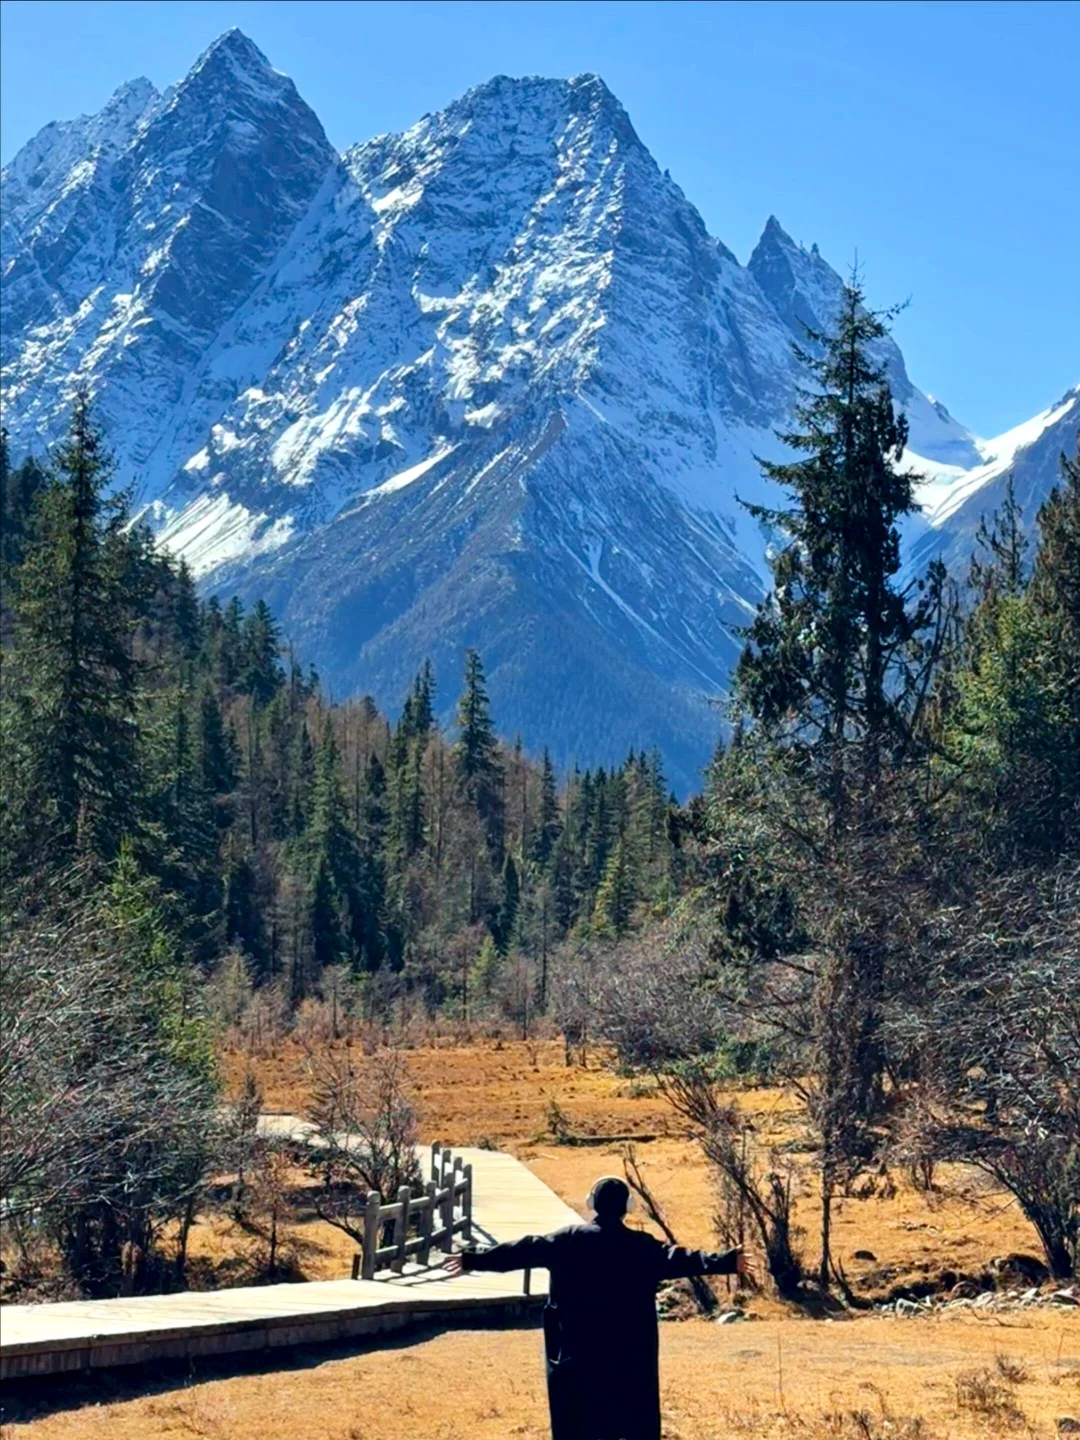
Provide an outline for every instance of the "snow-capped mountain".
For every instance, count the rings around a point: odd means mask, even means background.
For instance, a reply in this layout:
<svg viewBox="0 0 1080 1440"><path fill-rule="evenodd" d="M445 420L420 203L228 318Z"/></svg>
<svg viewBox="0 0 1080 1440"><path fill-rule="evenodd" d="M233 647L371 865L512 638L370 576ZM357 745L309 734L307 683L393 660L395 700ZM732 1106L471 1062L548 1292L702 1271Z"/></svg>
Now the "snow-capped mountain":
<svg viewBox="0 0 1080 1440"><path fill-rule="evenodd" d="M364 689L392 705L425 655L433 659L449 707L466 644L483 652L498 724L565 760L608 761L629 745L660 743L676 786L690 787L721 726L717 708L747 620L767 581L764 537L737 500L769 498L753 457L780 453L773 431L787 419L801 375L790 348L804 323L827 325L841 282L815 249L803 250L771 219L747 267L713 237L677 185L658 169L617 100L597 77L494 79L401 135L382 135L338 157L296 89L236 30L217 40L180 84L160 97L145 80L123 87L98 116L46 127L3 172L4 405L14 454L43 448L61 432L76 384L89 384L116 455L119 482L130 483L165 543L186 556L207 587L267 598L336 697ZM910 383L898 348L884 354L935 509L920 545L953 532L1008 447L980 441ZM1075 402L1046 420L1039 444L1076 424ZM1033 447L1022 436L1013 447L1017 465Z"/></svg>

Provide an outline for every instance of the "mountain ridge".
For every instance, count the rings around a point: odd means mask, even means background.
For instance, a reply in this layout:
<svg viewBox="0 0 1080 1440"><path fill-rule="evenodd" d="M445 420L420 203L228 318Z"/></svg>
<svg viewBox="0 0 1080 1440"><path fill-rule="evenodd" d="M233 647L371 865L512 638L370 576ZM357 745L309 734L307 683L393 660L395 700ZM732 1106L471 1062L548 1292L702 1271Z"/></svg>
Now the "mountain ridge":
<svg viewBox="0 0 1080 1440"><path fill-rule="evenodd" d="M737 500L775 500L754 456L774 457L802 376L790 348L804 324L823 326L842 283L816 250L797 245L771 216L746 267L708 229L679 186L657 167L621 104L598 76L493 78L398 135L380 135L337 154L293 85L237 30L215 40L182 82L160 97L141 86L47 140L36 136L3 173L18 222L5 230L4 309L17 322L3 358L14 453L55 440L77 382L90 384L117 453L119 481L134 484L145 516L211 587L270 599L296 643L341 693L364 688L392 704L427 653L443 676L456 672L466 643L482 649L502 726L586 763L659 740L677 786L689 789L719 730L718 708L745 621L767 586L767 538ZM910 414L912 465L928 473L935 511L912 527L912 552L943 553L968 524L980 488L949 509L973 473L995 482L993 451L912 384L892 341L881 349L898 400ZM1067 407L1032 439L1045 447L1074 412ZM1032 494L1046 486L1042 462L1032 472ZM33 206L27 197L29 172L40 175Z"/></svg>

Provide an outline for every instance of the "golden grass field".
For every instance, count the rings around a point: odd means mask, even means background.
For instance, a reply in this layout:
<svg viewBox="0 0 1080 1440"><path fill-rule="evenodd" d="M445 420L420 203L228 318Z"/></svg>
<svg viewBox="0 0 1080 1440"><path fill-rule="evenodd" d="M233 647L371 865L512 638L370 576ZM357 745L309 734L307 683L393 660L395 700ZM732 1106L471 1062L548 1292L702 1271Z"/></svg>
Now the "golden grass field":
<svg viewBox="0 0 1080 1440"><path fill-rule="evenodd" d="M905 1318L872 1315L826 1321L802 1319L772 1299L753 1298L754 1321L722 1327L697 1318L660 1327L665 1433L669 1440L710 1440L714 1437L804 1437L808 1440L979 1440L998 1435L1057 1437L1061 1419L1080 1418L1080 1311L1063 1309ZM114 1378L68 1386L69 1408L57 1410L55 1395L19 1400L1 1430L2 1440L149 1440L153 1437L211 1437L215 1440L398 1440L498 1440L547 1434L540 1331L458 1330L427 1334L358 1354L335 1350L300 1354L289 1369L229 1372L221 1368L187 1376ZM486 1042L418 1045L409 1056L426 1138L461 1144L491 1143L515 1153L576 1209L596 1175L622 1169L619 1145L558 1145L549 1131L552 1101L578 1136L636 1135L638 1162L682 1242L714 1245L712 1188L705 1165L660 1095L611 1071L599 1056L568 1068L561 1043ZM935 1193L921 1194L896 1175L892 1185L840 1202L834 1232L836 1250L852 1282L869 1295L943 1271L977 1272L996 1254L1039 1251L1034 1235L1014 1204L971 1171L943 1171ZM224 1056L231 1084L254 1064L269 1109L302 1113L307 1099L304 1051L287 1043L267 1057ZM345 1237L300 1211L288 1240L307 1279L345 1275L353 1248ZM740 1097L761 1138L798 1142L802 1126L797 1101L780 1090L754 1090ZM199 1224L190 1245L209 1273L242 1253L246 1240L227 1221ZM817 1205L809 1165L801 1178L797 1216L813 1256ZM874 1261L855 1261L855 1250L872 1251Z"/></svg>

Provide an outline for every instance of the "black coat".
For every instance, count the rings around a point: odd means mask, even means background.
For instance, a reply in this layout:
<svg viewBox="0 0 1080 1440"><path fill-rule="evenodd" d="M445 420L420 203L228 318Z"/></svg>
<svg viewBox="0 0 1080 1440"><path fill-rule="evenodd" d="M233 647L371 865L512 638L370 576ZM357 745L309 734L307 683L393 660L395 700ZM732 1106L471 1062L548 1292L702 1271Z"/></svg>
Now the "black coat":
<svg viewBox="0 0 1080 1440"><path fill-rule="evenodd" d="M481 1252L466 1252L462 1257L465 1269L502 1272L526 1268L547 1268L550 1273L549 1299L544 1314L549 1399L553 1440L659 1440L661 1429L658 1365L658 1326L655 1301L657 1287L662 1280L706 1274L731 1274L736 1268L737 1251L714 1254L665 1245L644 1232L629 1229L620 1220L576 1225L546 1236L531 1236Z"/></svg>

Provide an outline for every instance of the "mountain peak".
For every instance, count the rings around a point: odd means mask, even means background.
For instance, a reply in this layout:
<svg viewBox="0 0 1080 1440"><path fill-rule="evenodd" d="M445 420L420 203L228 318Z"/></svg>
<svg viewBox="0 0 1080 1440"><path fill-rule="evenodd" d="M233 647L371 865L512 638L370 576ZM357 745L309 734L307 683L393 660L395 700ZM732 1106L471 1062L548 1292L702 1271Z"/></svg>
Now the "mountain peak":
<svg viewBox="0 0 1080 1440"><path fill-rule="evenodd" d="M198 105L204 104L208 95L219 95L234 108L248 109L253 99L262 104L302 103L291 79L273 67L261 50L238 28L233 27L217 37L198 59L176 90L172 104L183 103L185 97L192 97Z"/></svg>
<svg viewBox="0 0 1080 1440"><path fill-rule="evenodd" d="M807 254L805 248L793 239L780 223L775 215L770 215L748 264L749 268L754 269L755 263L760 267L767 257L783 255L791 257Z"/></svg>
<svg viewBox="0 0 1080 1440"><path fill-rule="evenodd" d="M640 144L624 107L599 75L587 71L567 79L533 75L519 76L497 75L471 89L444 109L437 118L455 125L463 119L471 122L479 119L487 133L522 134L538 126L561 125L578 116L600 121L623 143Z"/></svg>
<svg viewBox="0 0 1080 1440"><path fill-rule="evenodd" d="M194 64L190 73L195 74L209 64L220 62L248 69L270 71L274 70L267 58L251 40L236 26L226 30L211 43Z"/></svg>
<svg viewBox="0 0 1080 1440"><path fill-rule="evenodd" d="M259 48L235 26L215 39L161 104L148 131L155 152L183 156L194 134L227 136L231 145L254 146L267 142L271 132L280 132L288 154L299 148L315 151L323 168L334 156L319 121L287 75L275 69Z"/></svg>
<svg viewBox="0 0 1080 1440"><path fill-rule="evenodd" d="M159 93L151 81L144 75L125 82L116 89L103 109L106 111L117 108L140 107L145 108L159 98Z"/></svg>

